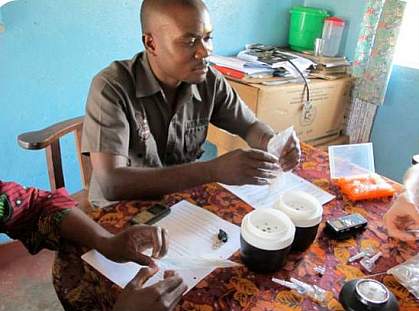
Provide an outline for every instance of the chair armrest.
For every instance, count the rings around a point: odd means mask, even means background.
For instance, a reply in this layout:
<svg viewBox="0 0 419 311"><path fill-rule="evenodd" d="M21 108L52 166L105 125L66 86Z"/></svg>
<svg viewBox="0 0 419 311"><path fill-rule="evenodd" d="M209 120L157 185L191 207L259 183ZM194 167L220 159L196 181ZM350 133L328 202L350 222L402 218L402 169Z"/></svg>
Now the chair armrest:
<svg viewBox="0 0 419 311"><path fill-rule="evenodd" d="M84 116L81 116L54 124L44 129L37 131L33 131L24 133L19 135L17 139L20 146L25 149L34 150L43 149L50 145L55 141L61 137L73 131L82 126Z"/></svg>

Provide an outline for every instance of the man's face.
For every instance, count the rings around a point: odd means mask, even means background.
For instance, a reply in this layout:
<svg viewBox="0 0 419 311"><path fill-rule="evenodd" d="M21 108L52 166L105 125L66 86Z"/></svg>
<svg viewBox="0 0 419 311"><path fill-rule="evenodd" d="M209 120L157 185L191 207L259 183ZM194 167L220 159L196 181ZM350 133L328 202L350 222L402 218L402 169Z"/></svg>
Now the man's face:
<svg viewBox="0 0 419 311"><path fill-rule="evenodd" d="M195 9L179 6L175 6L164 16L160 20L160 27L154 27L156 30L151 33L155 44L155 50L153 54L155 63L157 66L158 74L163 81L197 83L204 81L208 70L206 59L213 50L212 39L212 27L209 15L206 10L199 11Z"/></svg>

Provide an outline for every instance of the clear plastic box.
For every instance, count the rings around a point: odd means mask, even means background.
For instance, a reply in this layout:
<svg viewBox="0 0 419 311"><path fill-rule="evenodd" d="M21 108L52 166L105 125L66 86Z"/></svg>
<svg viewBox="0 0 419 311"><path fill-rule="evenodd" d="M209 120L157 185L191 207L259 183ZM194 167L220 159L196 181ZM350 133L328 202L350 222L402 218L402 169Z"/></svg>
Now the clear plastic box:
<svg viewBox="0 0 419 311"><path fill-rule="evenodd" d="M359 177L374 174L375 172L374 160L372 143L365 143L361 144L337 145L328 147L329 157L330 175L332 179L355 177Z"/></svg>

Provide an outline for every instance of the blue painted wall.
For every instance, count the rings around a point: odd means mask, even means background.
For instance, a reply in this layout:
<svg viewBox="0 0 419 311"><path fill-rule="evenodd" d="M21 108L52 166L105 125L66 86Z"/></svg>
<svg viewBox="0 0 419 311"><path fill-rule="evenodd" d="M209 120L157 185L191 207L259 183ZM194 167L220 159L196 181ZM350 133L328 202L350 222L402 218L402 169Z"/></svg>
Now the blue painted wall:
<svg viewBox="0 0 419 311"><path fill-rule="evenodd" d="M14 180L23 184L49 189L44 151L24 151L16 144L16 138L19 133L42 128L55 122L83 114L86 96L92 76L113 60L129 58L142 49L139 21L139 8L142 1L132 0L85 0L18 0L4 6L1 11L7 31L0 34L0 106L2 110L0 114L0 139L2 151L0 155L0 180ZM288 11L291 6L304 3L300 0L245 0L207 0L215 29L215 52L224 55L236 53L248 42L261 42L269 44L286 44L288 29ZM80 188L80 179L78 173L78 165L74 156L74 140L70 138L63 141L63 158L68 191L73 192ZM4 239L0 234L0 242Z"/></svg>
<svg viewBox="0 0 419 311"><path fill-rule="evenodd" d="M44 153L24 151L16 145L16 136L22 132L41 128L53 122L83 114L86 95L92 76L115 59L129 58L141 49L138 13L140 2L132 0L123 1L111 0L68 1L62 0L18 0L2 7L2 14L7 30L0 34L0 119L0 139L2 150L0 154L0 179L17 181L23 184L49 189ZM215 28L215 41L216 53L227 55L237 52L247 42L262 42L270 44L286 44L288 28L288 11L291 6L300 4L325 8L349 21L341 51L348 57L352 59L365 5L365 0L338 1L330 0L248 0L244 2L239 0L207 0ZM390 83L385 105L379 110L374 127L373 136L377 171L399 180L408 164L411 154L419 152L419 115L417 102L419 97L419 71L396 66ZM73 141L69 139L64 142L64 165L68 179L67 187L71 193L79 188L78 168L72 152Z"/></svg>
<svg viewBox="0 0 419 311"><path fill-rule="evenodd" d="M419 70L400 66L394 66L385 100L384 105L379 108L375 121L372 134L372 140L374 147L375 162L378 171L384 175L397 180L401 181L405 171L410 166L412 155L419 154Z"/></svg>
<svg viewBox="0 0 419 311"><path fill-rule="evenodd" d="M115 59L129 58L143 47L140 42L139 9L141 1L96 0L82 1L70 0L19 0L8 4L2 8L3 20L7 28L6 32L0 34L0 105L2 109L0 116L1 131L0 136L2 151L0 155L0 178L6 180L15 180L24 184L45 188L49 187L43 152L33 152L23 151L16 143L16 136L21 132L42 128L53 122L83 114L86 97L91 78L96 73ZM212 14L215 30L215 41L216 53L228 55L239 51L246 42L262 42L272 44L285 44L287 40L288 8L303 1L249 0L244 4L241 0L206 1ZM69 139L64 142L64 165L67 169L65 173L70 178L67 187L71 192L79 188L78 168L72 153L73 140Z"/></svg>
<svg viewBox="0 0 419 311"><path fill-rule="evenodd" d="M374 150L376 169L379 173L401 182L405 170L409 167L412 155L419 153L419 70L405 67L394 66L388 88L384 105L379 107L377 115L375 120L371 139L374 146ZM335 15L340 16L349 21L342 49L346 56L352 59L354 54L363 14L367 2L363 0L340 1L330 0L305 0L304 5L318 7L322 7L331 11Z"/></svg>

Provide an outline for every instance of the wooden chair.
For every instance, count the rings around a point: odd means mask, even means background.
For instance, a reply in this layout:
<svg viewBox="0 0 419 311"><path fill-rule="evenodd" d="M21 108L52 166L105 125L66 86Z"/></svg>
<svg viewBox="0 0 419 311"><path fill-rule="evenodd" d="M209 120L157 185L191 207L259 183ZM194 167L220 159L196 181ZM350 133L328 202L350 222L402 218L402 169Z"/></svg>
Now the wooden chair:
<svg viewBox="0 0 419 311"><path fill-rule="evenodd" d="M47 162L50 186L52 191L65 186L64 174L63 173L61 153L60 142L60 138L70 133L74 133L76 140L76 147L83 189L71 196L79 202L79 207L85 210L89 209L90 206L88 202L88 189L92 170L89 157L81 154L81 138L83 123L83 117L78 117L57 123L42 130L23 133L17 137L18 143L22 148L30 150L36 150L45 149Z"/></svg>

